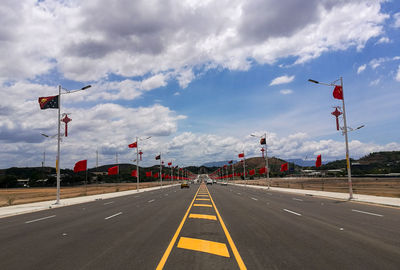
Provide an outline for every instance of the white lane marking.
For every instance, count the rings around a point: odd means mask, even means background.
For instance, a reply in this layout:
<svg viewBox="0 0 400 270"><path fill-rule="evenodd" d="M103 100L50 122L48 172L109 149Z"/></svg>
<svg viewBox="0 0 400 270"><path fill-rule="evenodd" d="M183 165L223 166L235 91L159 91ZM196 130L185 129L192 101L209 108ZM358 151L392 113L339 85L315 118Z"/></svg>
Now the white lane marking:
<svg viewBox="0 0 400 270"><path fill-rule="evenodd" d="M156 201L153 199L149 201L147 202L149 203Z"/></svg>
<svg viewBox="0 0 400 270"><path fill-rule="evenodd" d="M107 220L114 217L122 214L122 212L118 212L120 213L117 213L108 217L105 218L105 220Z"/></svg>
<svg viewBox="0 0 400 270"><path fill-rule="evenodd" d="M109 202L105 203L102 205L106 205L114 203L114 201Z"/></svg>
<svg viewBox="0 0 400 270"><path fill-rule="evenodd" d="M253 199L253 200L258 201L258 199L253 197L250 198Z"/></svg>
<svg viewBox="0 0 400 270"><path fill-rule="evenodd" d="M239 195L241 195L241 193L236 193Z"/></svg>
<svg viewBox="0 0 400 270"><path fill-rule="evenodd" d="M369 212L362 211L358 210L352 209L353 212L355 212L371 215L381 217L383 217L383 215Z"/></svg>
<svg viewBox="0 0 400 270"><path fill-rule="evenodd" d="M302 215L298 213L287 209L282 209L287 212L298 216L302 216Z"/></svg>
<svg viewBox="0 0 400 270"><path fill-rule="evenodd" d="M304 201L302 199L294 198L291 199L298 201Z"/></svg>
<svg viewBox="0 0 400 270"><path fill-rule="evenodd" d="M39 221L55 217L57 215L51 215L53 216L49 216L41 218L40 218L33 220L27 221L25 222L26 224L31 223L38 221Z"/></svg>

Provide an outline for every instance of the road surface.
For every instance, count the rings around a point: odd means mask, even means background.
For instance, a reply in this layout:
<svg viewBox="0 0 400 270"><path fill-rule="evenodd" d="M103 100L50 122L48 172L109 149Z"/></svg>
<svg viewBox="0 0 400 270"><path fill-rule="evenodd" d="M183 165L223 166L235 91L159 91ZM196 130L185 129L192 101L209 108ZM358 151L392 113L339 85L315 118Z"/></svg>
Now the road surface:
<svg viewBox="0 0 400 270"><path fill-rule="evenodd" d="M253 189L248 187L209 185L191 185L189 189L171 188L32 213L0 219L0 269L400 269L400 209L334 200Z"/></svg>

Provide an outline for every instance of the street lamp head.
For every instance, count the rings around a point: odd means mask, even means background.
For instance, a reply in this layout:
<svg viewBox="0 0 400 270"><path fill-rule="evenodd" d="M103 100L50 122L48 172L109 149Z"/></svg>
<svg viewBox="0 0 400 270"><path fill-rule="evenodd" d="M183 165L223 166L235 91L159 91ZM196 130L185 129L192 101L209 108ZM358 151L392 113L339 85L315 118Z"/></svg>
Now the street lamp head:
<svg viewBox="0 0 400 270"><path fill-rule="evenodd" d="M41 135L45 137L49 137L49 135L41 133Z"/></svg>
<svg viewBox="0 0 400 270"><path fill-rule="evenodd" d="M311 79L308 79L308 81L314 83L319 84L319 82L315 80Z"/></svg>
<svg viewBox="0 0 400 270"><path fill-rule="evenodd" d="M89 85L82 87L81 90L85 90L91 87L91 85Z"/></svg>

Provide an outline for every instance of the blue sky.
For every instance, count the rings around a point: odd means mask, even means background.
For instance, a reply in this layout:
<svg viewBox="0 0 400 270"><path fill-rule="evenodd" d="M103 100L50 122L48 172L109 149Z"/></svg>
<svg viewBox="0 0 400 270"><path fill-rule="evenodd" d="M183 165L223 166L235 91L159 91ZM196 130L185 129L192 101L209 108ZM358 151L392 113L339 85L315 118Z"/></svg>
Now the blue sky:
<svg viewBox="0 0 400 270"><path fill-rule="evenodd" d="M260 155L258 141L249 135L266 133L270 156L285 158L313 158L322 153L324 160L344 159L344 138L335 128L335 118L329 113L342 104L331 96L333 88L307 82L309 78L329 83L343 76L348 126L355 128L361 125L366 127L349 134L351 157L358 158L371 152L400 150L399 120L400 80L400 4L395 1L279 1L244 0L224 1L114 1L107 6L98 1L25 1L3 1L0 5L0 43L3 49L0 55L0 148L0 167L40 166L43 150L47 153L46 165L54 166L57 141L42 137L39 133L56 134L57 110L40 110L36 98L56 94L58 84L71 91L90 83L93 87L84 92L62 96L62 112L72 112L69 136L63 139L61 167L71 167L79 159L88 159L89 167L95 166L95 150L100 151L100 165L113 162L117 151L121 162L131 162L135 154L126 146L138 136L153 136L150 140L139 143L144 155L143 166L157 164L153 157L162 151L165 160L178 165L200 165L205 162L234 159L244 149L248 157Z"/></svg>

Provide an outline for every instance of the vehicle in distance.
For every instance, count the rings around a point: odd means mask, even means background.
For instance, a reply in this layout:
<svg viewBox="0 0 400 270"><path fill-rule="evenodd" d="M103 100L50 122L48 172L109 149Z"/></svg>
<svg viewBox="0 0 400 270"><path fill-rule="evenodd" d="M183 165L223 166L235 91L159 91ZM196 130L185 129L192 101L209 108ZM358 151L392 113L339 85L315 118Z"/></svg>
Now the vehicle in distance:
<svg viewBox="0 0 400 270"><path fill-rule="evenodd" d="M227 181L224 181L222 182L221 183L222 186L227 186L228 182L227 184Z"/></svg>
<svg viewBox="0 0 400 270"><path fill-rule="evenodd" d="M209 178L210 179L207 179L206 183L207 185L211 184L212 185L213 184L213 180Z"/></svg>
<svg viewBox="0 0 400 270"><path fill-rule="evenodd" d="M181 184L181 189L185 188L189 188L189 184L188 181L183 181Z"/></svg>

